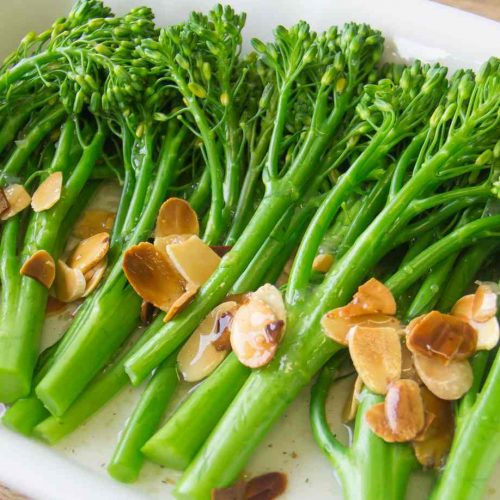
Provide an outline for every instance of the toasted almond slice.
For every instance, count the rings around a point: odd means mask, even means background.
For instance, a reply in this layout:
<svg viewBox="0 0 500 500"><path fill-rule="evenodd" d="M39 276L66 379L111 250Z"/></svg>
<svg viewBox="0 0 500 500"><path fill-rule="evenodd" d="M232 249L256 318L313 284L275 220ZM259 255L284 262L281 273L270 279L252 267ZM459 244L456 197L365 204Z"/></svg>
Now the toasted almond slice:
<svg viewBox="0 0 500 500"><path fill-rule="evenodd" d="M497 294L487 284L480 284L474 295L474 300L472 306L472 319L477 322L486 322L497 315Z"/></svg>
<svg viewBox="0 0 500 500"><path fill-rule="evenodd" d="M50 209L52 207L58 202L61 196L63 181L63 173L59 171L51 174L40 184L32 196L31 205L34 211L39 212Z"/></svg>
<svg viewBox="0 0 500 500"><path fill-rule="evenodd" d="M168 311L170 307L184 292L184 281L172 265L151 243L143 242L130 248L125 252L122 265L126 276L131 285L134 289L144 300L165 311Z"/></svg>
<svg viewBox="0 0 500 500"><path fill-rule="evenodd" d="M218 266L221 259L216 253L197 236L191 236L190 238L180 243L167 245L167 253L171 261L179 273L187 282L199 287L203 285L211 276Z"/></svg>
<svg viewBox="0 0 500 500"><path fill-rule="evenodd" d="M397 436L393 432L390 427L387 421L385 413L385 407L384 403L377 403L366 411L365 416L365 420L368 425L372 431L378 436L385 441L389 443L393 443L397 441Z"/></svg>
<svg viewBox="0 0 500 500"><path fill-rule="evenodd" d="M431 392L441 399L448 400L456 400L463 396L471 387L473 380L473 373L470 364L467 360L454 360L445 365L436 358L431 358L415 352L414 357L415 367L419 376L423 382Z"/></svg>
<svg viewBox="0 0 500 500"><path fill-rule="evenodd" d="M246 304L241 305L236 312L231 325L231 345L233 350L241 363L251 368L256 368L264 365L270 362L274 356L282 336L284 322L278 318L273 309L267 302L252 297Z"/></svg>
<svg viewBox="0 0 500 500"><path fill-rule="evenodd" d="M251 294L251 299L261 300L268 304L271 308L279 320L283 321L283 326L286 326L286 309L284 301L281 292L274 285L268 284L264 284Z"/></svg>
<svg viewBox="0 0 500 500"><path fill-rule="evenodd" d="M69 266L73 268L79 268L84 274L95 266L105 258L109 250L110 242L109 234L105 232L101 232L86 239L80 242L73 251L69 261Z"/></svg>
<svg viewBox="0 0 500 500"><path fill-rule="evenodd" d="M13 184L4 188L3 192L7 201L9 206L8 209L3 212L0 218L2 220L6 220L15 215L29 206L31 201L31 197L23 186L19 184Z"/></svg>
<svg viewBox="0 0 500 500"><path fill-rule="evenodd" d="M186 234L195 235L199 235L199 223L196 213L192 208L187 201L179 198L170 198L162 204L157 218L155 232L155 237L162 237L172 235Z"/></svg>
<svg viewBox="0 0 500 500"><path fill-rule="evenodd" d="M417 373L415 368L413 359L413 355L406 346L406 344L402 344L401 348L402 352L402 360L401 379L407 379L412 380L420 384L421 381Z"/></svg>
<svg viewBox="0 0 500 500"><path fill-rule="evenodd" d="M85 292L86 284L85 278L81 270L77 268L72 268L68 266L62 261L58 260L56 269L55 288L56 297L63 302L67 303L72 302L82 297Z"/></svg>
<svg viewBox="0 0 500 500"><path fill-rule="evenodd" d="M396 315L396 302L390 290L381 282L374 278L370 278L369 280L359 287L353 298L352 303L361 307L365 312L365 314L377 314Z"/></svg>
<svg viewBox="0 0 500 500"><path fill-rule="evenodd" d="M237 307L236 302L224 302L212 310L205 318L184 345L180 351L177 358L179 370L186 381L191 382L195 382L204 378L214 371L217 366L222 362L229 352L216 349L214 343L220 335L218 331L219 325L219 318L223 315L228 313L233 314Z"/></svg>
<svg viewBox="0 0 500 500"><path fill-rule="evenodd" d="M388 384L397 380L400 378L402 361L400 337L394 328L380 327L367 327L358 325L353 327L347 335L349 350L353 363L364 384L375 393L382 394L386 393Z"/></svg>
<svg viewBox="0 0 500 500"><path fill-rule="evenodd" d="M399 380L389 385L385 401L385 413L387 421L398 442L405 442L414 439L424 427L425 422L424 407L419 385L415 382L411 380Z"/></svg>
<svg viewBox="0 0 500 500"><path fill-rule="evenodd" d="M181 243L185 241L192 236L188 234L180 234L178 235L172 235L161 237L155 237L154 241L154 245L156 249L162 253L168 260L169 258L167 251L167 245Z"/></svg>
<svg viewBox="0 0 500 500"><path fill-rule="evenodd" d="M445 401L437 397L429 391L426 387L421 387L421 393L425 411L429 425L424 426L424 430L413 442L414 451L418 461L426 468L431 468L440 469L444 464L453 440L454 428L453 404L449 401Z"/></svg>
<svg viewBox="0 0 500 500"><path fill-rule="evenodd" d="M173 302L164 318L164 322L167 322L174 317L177 313L181 311L191 302L198 291L199 287L188 284L184 293Z"/></svg>
<svg viewBox="0 0 500 500"><path fill-rule="evenodd" d="M481 322L475 321L472 317L472 309L475 295L466 295L457 301L452 311L452 314L465 320L477 331L477 341L476 350L491 350L498 344L500 337L500 330L498 321L496 317L491 318L485 322Z"/></svg>
<svg viewBox="0 0 500 500"><path fill-rule="evenodd" d="M65 303L50 295L48 297L46 308L46 316L50 317L61 313L66 307L66 303Z"/></svg>
<svg viewBox="0 0 500 500"><path fill-rule="evenodd" d="M315 271L322 273L327 273L330 269L332 265L334 260L332 254L318 254L315 258L312 266Z"/></svg>
<svg viewBox="0 0 500 500"><path fill-rule="evenodd" d="M419 353L429 357L435 357L440 359L444 362L456 359L466 359L474 354L476 350L477 340L477 335L476 331L469 323L458 317L441 313L437 311L432 311L412 324L408 329L407 342L408 349L414 353Z"/></svg>
<svg viewBox="0 0 500 500"><path fill-rule="evenodd" d="M104 258L91 269L85 273L86 284L86 288L83 297L90 295L97 287L103 278L107 268L107 258Z"/></svg>
<svg viewBox="0 0 500 500"><path fill-rule="evenodd" d="M3 189L4 188L0 188L0 216L2 215L8 210L10 206L7 198Z"/></svg>
<svg viewBox="0 0 500 500"><path fill-rule="evenodd" d="M104 210L86 210L78 220L73 229L73 235L77 238L82 239L86 239L94 235L102 232L106 232L110 233L114 224L115 214L112 212Z"/></svg>
<svg viewBox="0 0 500 500"><path fill-rule="evenodd" d="M33 278L48 289L52 286L55 278L55 263L53 258L49 253L44 250L39 250L26 260L20 270L20 274Z"/></svg>
<svg viewBox="0 0 500 500"><path fill-rule="evenodd" d="M357 376L352 386L350 393L346 399L343 409L342 414L342 420L345 424L351 421L356 417L357 410L359 405L359 397L363 387L363 383L361 377Z"/></svg>

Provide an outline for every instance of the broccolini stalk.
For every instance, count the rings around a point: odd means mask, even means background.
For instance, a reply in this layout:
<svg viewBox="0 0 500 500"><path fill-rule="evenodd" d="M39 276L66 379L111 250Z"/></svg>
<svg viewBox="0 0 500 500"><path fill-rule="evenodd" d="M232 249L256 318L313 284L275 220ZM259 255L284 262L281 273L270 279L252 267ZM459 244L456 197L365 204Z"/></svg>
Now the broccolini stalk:
<svg viewBox="0 0 500 500"><path fill-rule="evenodd" d="M497 140L495 130L500 119L498 114L500 89L498 82L498 60L492 58L475 79L470 73L459 75L457 85L452 87L444 101L451 110L447 112L440 108L433 116L415 166L414 173L327 275L325 280L311 297L310 290L288 288L287 299L289 326L280 349L269 366L253 372L178 484L176 491L179 498L208 498L212 488L227 486L234 481L262 437L304 386L339 347L322 333L319 322L325 312L348 301L357 287L390 247L389 241L395 228L415 217L413 202L425 196L431 197L441 185L459 183L473 171L486 173L492 169L492 154L484 152L493 149ZM453 231L429 247L399 270L387 283L396 296L415 282L433 265L473 242L479 237L486 238L494 233L500 221L499 216L490 216L471 222ZM292 273L310 273L296 261ZM441 200L438 194L432 199L437 207ZM449 196L446 192L442 202L447 203ZM317 245L314 241L312 252L316 252Z"/></svg>
<svg viewBox="0 0 500 500"><path fill-rule="evenodd" d="M270 232L289 208L300 199L311 179L322 174L318 170L319 160L329 145L345 114L354 104L358 87L370 74L381 53L381 38L378 32L371 31L366 25L348 25L340 35L333 29L319 36L310 32L306 23L300 23L288 30L280 26L276 31L276 42L267 46L256 40L255 45L261 52L264 59L273 69L277 84L278 98L275 121L264 171L266 192L254 215L232 249L223 259L218 269L196 297L192 304L161 330L152 341L145 346L127 362L127 370L134 384L145 378L163 359L180 345L196 327L204 316L219 303L247 266ZM310 120L285 167L281 167L282 140L287 119L294 119L290 116L291 96L301 95L309 105L308 111ZM162 58L161 51L155 57Z"/></svg>

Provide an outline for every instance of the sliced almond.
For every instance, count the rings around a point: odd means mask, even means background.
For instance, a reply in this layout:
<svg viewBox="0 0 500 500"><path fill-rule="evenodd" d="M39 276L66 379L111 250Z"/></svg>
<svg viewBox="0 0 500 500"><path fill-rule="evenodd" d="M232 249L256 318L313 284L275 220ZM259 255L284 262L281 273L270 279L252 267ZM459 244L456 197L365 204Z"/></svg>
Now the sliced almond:
<svg viewBox="0 0 500 500"><path fill-rule="evenodd" d="M63 181L63 173L59 171L51 174L40 184L32 196L31 205L34 211L39 212L50 209L52 207L58 202L61 196Z"/></svg>
<svg viewBox="0 0 500 500"><path fill-rule="evenodd" d="M85 278L81 270L77 268L72 268L68 266L62 261L58 260L56 269L55 288L56 297L61 301L67 303L72 302L82 297L85 292L86 284Z"/></svg>
<svg viewBox="0 0 500 500"><path fill-rule="evenodd" d="M417 373L414 364L413 355L406 346L406 344L402 344L401 348L402 350L402 360L401 379L407 379L412 380L420 384L421 382L420 378Z"/></svg>
<svg viewBox="0 0 500 500"><path fill-rule="evenodd" d="M483 322L475 321L472 316L473 304L475 299L475 295L466 295L457 301L452 311L452 314L465 320L477 331L477 341L476 350L491 350L498 344L500 337L500 329L497 317L492 317L488 320Z"/></svg>
<svg viewBox="0 0 500 500"><path fill-rule="evenodd" d="M358 399L363 388L363 383L361 377L357 376L352 386L350 393L345 402L342 413L342 420L345 424L355 419L357 411L359 404L359 399Z"/></svg>
<svg viewBox="0 0 500 500"><path fill-rule="evenodd" d="M83 296L85 297L91 294L97 287L103 278L107 268L107 258L105 258L96 265L84 274L86 281L86 288Z"/></svg>
<svg viewBox="0 0 500 500"><path fill-rule="evenodd" d="M172 235L186 234L195 235L199 235L199 223L196 213L192 208L187 201L179 198L170 198L164 202L160 208L159 214L157 218L155 232L155 237L162 237Z"/></svg>
<svg viewBox="0 0 500 500"><path fill-rule="evenodd" d="M462 397L471 387L473 380L473 373L470 364L467 360L454 360L445 365L437 359L428 357L418 353L414 353L414 359L415 367L420 378L427 388L435 395L441 399L448 400L456 400Z"/></svg>
<svg viewBox="0 0 500 500"><path fill-rule="evenodd" d="M330 269L332 265L334 260L332 254L320 254L315 257L312 267L316 271L322 273L327 273Z"/></svg>
<svg viewBox="0 0 500 500"><path fill-rule="evenodd" d="M283 325L286 326L286 309L282 294L274 285L268 284L264 284L251 294L251 299L261 300L270 306L276 316L279 320L283 321Z"/></svg>
<svg viewBox="0 0 500 500"><path fill-rule="evenodd" d="M8 209L3 212L0 218L2 220L6 220L10 218L18 213L23 210L30 205L31 201L31 197L23 186L19 184L13 184L8 186L3 189L3 193L8 203Z"/></svg>
<svg viewBox="0 0 500 500"><path fill-rule="evenodd" d="M167 322L174 317L177 313L181 311L191 302L198 291L199 287L188 284L185 291L173 302L164 318L164 322Z"/></svg>
<svg viewBox="0 0 500 500"><path fill-rule="evenodd" d="M385 441L389 443L393 443L397 441L397 437L391 429L387 421L385 413L385 403L378 403L368 409L365 414L365 420L372 432Z"/></svg>
<svg viewBox="0 0 500 500"><path fill-rule="evenodd" d="M396 315L396 302L390 290L381 282L374 278L370 278L369 280L359 287L352 301L353 304L361 307L365 312L365 314L377 314Z"/></svg>
<svg viewBox="0 0 500 500"><path fill-rule="evenodd" d="M114 224L115 214L112 212L104 210L86 210L78 220L73 229L73 234L76 238L85 239L99 233L105 232L110 233Z"/></svg>
<svg viewBox="0 0 500 500"><path fill-rule="evenodd" d="M55 279L55 263L53 258L49 253L44 250L39 250L26 260L20 270L20 274L30 277L42 284L45 288L49 289L52 285Z"/></svg>
<svg viewBox="0 0 500 500"><path fill-rule="evenodd" d="M405 442L414 439L422 430L425 424L424 406L419 386L415 381L408 380L399 380L391 384L388 389L385 401L385 413L387 421L398 442Z"/></svg>
<svg viewBox="0 0 500 500"><path fill-rule="evenodd" d="M216 253L197 236L191 236L190 238L180 243L167 245L167 254L175 267L179 273L187 282L199 287L203 285L210 277L219 265L221 259Z"/></svg>
<svg viewBox="0 0 500 500"><path fill-rule="evenodd" d="M229 351L219 350L215 347L214 343L220 335L219 328L219 320L221 316L228 313L231 314L236 310L237 306L236 302L224 302L211 311L207 317L203 320L182 348L179 353L177 358L179 370L186 381L191 382L195 382L204 378L214 371L217 366L224 360Z"/></svg>
<svg viewBox="0 0 500 500"><path fill-rule="evenodd" d="M423 431L413 442L414 451L418 461L426 468L431 468L440 469L444 464L453 440L454 431L455 425L454 426L453 408L452 403L438 398L427 389L422 386L421 391L427 421Z"/></svg>
<svg viewBox="0 0 500 500"><path fill-rule="evenodd" d="M369 389L378 394L385 394L387 390L387 386L400 378L402 361L400 337L395 329L384 327L375 327L355 326L350 331L348 335L348 341L349 351L354 365L363 382Z"/></svg>
<svg viewBox="0 0 500 500"><path fill-rule="evenodd" d="M188 234L181 234L179 235L172 235L161 237L156 237L154 240L154 244L155 248L161 252L168 260L169 258L167 252L167 245L181 243L185 241L192 236Z"/></svg>
<svg viewBox="0 0 500 500"><path fill-rule="evenodd" d="M70 267L80 269L84 274L91 269L104 259L109 250L110 242L110 238L108 232L101 232L86 239L80 242L73 251L68 263Z"/></svg>
<svg viewBox="0 0 500 500"><path fill-rule="evenodd" d="M168 311L171 305L185 292L183 279L172 265L151 243L143 242L130 248L125 252L122 265L126 276L131 285L134 289L144 300L165 311Z"/></svg>
<svg viewBox="0 0 500 500"><path fill-rule="evenodd" d="M61 313L66 307L66 303L65 303L54 297L50 295L48 297L46 308L46 314L48 317L56 315Z"/></svg>
<svg viewBox="0 0 500 500"><path fill-rule="evenodd" d="M3 188L0 188L0 216L1 216L8 210L10 206L7 198L4 192Z"/></svg>
<svg viewBox="0 0 500 500"><path fill-rule="evenodd" d="M474 298L472 306L472 319L477 322L486 322L497 315L497 294L487 284L481 284L477 289L474 295Z"/></svg>

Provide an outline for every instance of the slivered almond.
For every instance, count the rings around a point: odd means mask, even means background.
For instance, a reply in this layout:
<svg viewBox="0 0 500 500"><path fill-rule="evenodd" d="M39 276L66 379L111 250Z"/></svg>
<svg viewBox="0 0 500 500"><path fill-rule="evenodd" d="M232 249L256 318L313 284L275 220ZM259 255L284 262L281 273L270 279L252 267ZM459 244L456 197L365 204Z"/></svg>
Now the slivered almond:
<svg viewBox="0 0 500 500"><path fill-rule="evenodd" d="M469 323L458 317L441 313L437 311L432 311L412 324L408 330L407 341L407 346L410 351L430 357L438 358L445 363L455 359L459 360L466 359L474 354L476 350L477 340L477 335L476 331Z"/></svg>
<svg viewBox="0 0 500 500"><path fill-rule="evenodd" d="M316 271L322 273L327 273L330 269L332 265L334 260L332 254L320 254L315 257L312 267Z"/></svg>
<svg viewBox="0 0 500 500"><path fill-rule="evenodd" d="M357 325L350 330L347 338L350 354L354 365L363 382L369 389L378 394L386 394L388 384L399 379L401 374L401 366L402 362L400 337L395 329L384 327L367 327Z"/></svg>
<svg viewBox="0 0 500 500"><path fill-rule="evenodd" d="M77 268L72 268L68 266L62 261L58 260L56 269L55 288L56 297L61 301L67 303L72 302L82 297L85 291L86 285L86 280L81 270Z"/></svg>
<svg viewBox="0 0 500 500"><path fill-rule="evenodd" d="M209 314L200 324L182 348L179 353L177 358L179 370L186 381L191 382L195 382L204 378L214 371L217 366L224 360L228 353L228 350L218 350L214 344L218 339L220 335L219 328L219 319L224 315L228 313L232 315L237 308L236 302L224 302L212 310Z"/></svg>
<svg viewBox="0 0 500 500"><path fill-rule="evenodd" d="M108 232L101 232L90 237L80 242L73 251L68 263L70 267L80 269L84 274L91 269L104 259L109 250L110 242L110 238Z"/></svg>
<svg viewBox="0 0 500 500"><path fill-rule="evenodd" d="M430 392L426 387L421 387L421 394L426 415L426 424L422 432L417 436L413 442L414 451L418 461L426 468L431 468L440 469L444 464L453 440L454 428L453 406L451 402L440 399Z"/></svg>
<svg viewBox="0 0 500 500"><path fill-rule="evenodd" d="M131 285L134 289L144 300L167 312L171 306L184 292L184 281L172 265L151 243L143 242L130 248L125 252L122 265L126 276Z"/></svg>
<svg viewBox="0 0 500 500"><path fill-rule="evenodd" d="M154 241L154 245L156 249L162 253L168 260L169 258L167 252L167 245L181 243L185 241L192 236L188 234L183 234L181 235L172 235L161 237L155 237Z"/></svg>
<svg viewBox="0 0 500 500"><path fill-rule="evenodd" d="M405 442L414 439L422 430L425 424L424 406L418 383L411 380L399 380L389 385L385 401L385 415L390 428L394 434L397 442Z"/></svg>
<svg viewBox="0 0 500 500"><path fill-rule="evenodd" d="M422 381L432 393L441 399L448 400L456 400L463 396L471 387L473 380L473 373L470 364L467 360L454 360L445 365L439 360L435 358L431 358L415 352L414 357L415 368Z"/></svg>
<svg viewBox="0 0 500 500"><path fill-rule="evenodd" d="M485 284L480 284L474 294L474 298L472 306L472 319L477 322L486 322L497 315L497 293L489 286Z"/></svg>
<svg viewBox="0 0 500 500"><path fill-rule="evenodd" d="M199 287L188 284L185 291L173 302L164 318L164 322L167 322L174 317L177 313L181 311L191 302L198 291Z"/></svg>
<svg viewBox="0 0 500 500"><path fill-rule="evenodd" d="M452 314L465 320L477 331L477 341L476 350L491 350L498 344L500 337L500 330L498 321L496 317L492 317L488 320L483 322L475 321L472 316L472 311L475 295L466 295L457 301L452 310Z"/></svg>
<svg viewBox="0 0 500 500"><path fill-rule="evenodd" d="M366 422L372 431L372 432L385 441L389 443L393 443L397 441L397 437L391 429L387 421L385 413L385 404L383 403L378 403L368 409L364 416Z"/></svg>
<svg viewBox="0 0 500 500"><path fill-rule="evenodd" d="M39 250L26 260L20 270L20 274L27 276L34 279L40 283L46 288L49 289L53 284L55 277L55 263L53 258L46 250Z"/></svg>
<svg viewBox="0 0 500 500"><path fill-rule="evenodd" d="M50 209L52 207L58 202L61 197L63 181L63 173L59 171L51 174L40 184L32 196L31 205L35 212L39 212Z"/></svg>
<svg viewBox="0 0 500 500"><path fill-rule="evenodd" d="M19 184L13 184L8 186L3 189L3 193L8 203L8 209L3 212L0 218L2 220L6 220L10 218L18 213L23 210L30 205L31 201L31 197L23 186Z"/></svg>
<svg viewBox="0 0 500 500"><path fill-rule="evenodd" d="M198 287L203 285L211 276L218 266L221 259L216 253L197 236L191 236L190 238L180 243L167 245L166 250L171 261L181 276L189 283Z"/></svg>
<svg viewBox="0 0 500 500"><path fill-rule="evenodd" d="M172 235L186 234L195 235L199 235L199 223L196 213L192 208L187 201L179 198L170 198L164 202L160 208L159 214L157 218L155 232L155 237L162 237Z"/></svg>
<svg viewBox="0 0 500 500"><path fill-rule="evenodd" d="M0 188L0 216L1 216L8 210L10 205L9 204L8 200L4 192L3 188Z"/></svg>
<svg viewBox="0 0 500 500"><path fill-rule="evenodd" d="M73 229L73 234L76 238L85 239L102 232L106 232L110 233L112 229L115 217L115 213L105 210L86 210L76 223Z"/></svg>
<svg viewBox="0 0 500 500"><path fill-rule="evenodd" d="M90 295L97 287L103 278L107 268L107 258L104 258L92 268L84 274L86 281L86 288L83 297Z"/></svg>
<svg viewBox="0 0 500 500"><path fill-rule="evenodd" d="M383 284L375 278L371 278L357 289L358 290L354 296L352 302L353 305L360 306L365 312L365 314L377 314L396 315L396 302L390 290Z"/></svg>
<svg viewBox="0 0 500 500"><path fill-rule="evenodd" d="M47 301L46 310L46 314L48 317L56 315L62 312L66 307L66 303L65 303L50 295L49 294Z"/></svg>
<svg viewBox="0 0 500 500"><path fill-rule="evenodd" d="M358 399L363 388L363 383L361 377L357 376L352 386L350 393L345 402L342 413L342 420L345 424L355 419L357 411L359 404L359 399Z"/></svg>

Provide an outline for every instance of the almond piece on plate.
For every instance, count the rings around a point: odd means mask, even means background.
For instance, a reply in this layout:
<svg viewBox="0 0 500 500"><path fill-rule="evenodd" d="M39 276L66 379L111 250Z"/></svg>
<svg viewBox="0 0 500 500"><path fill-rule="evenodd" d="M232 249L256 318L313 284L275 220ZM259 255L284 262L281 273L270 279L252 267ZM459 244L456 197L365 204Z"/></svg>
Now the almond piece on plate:
<svg viewBox="0 0 500 500"><path fill-rule="evenodd" d="M359 404L359 396L363 388L363 383L360 377L357 375L353 384L350 392L345 402L342 413L342 422L347 423L355 419L357 411Z"/></svg>
<svg viewBox="0 0 500 500"><path fill-rule="evenodd" d="M174 317L177 313L181 311L191 302L198 291L199 287L188 284L185 291L173 302L164 318L164 322L167 322Z"/></svg>
<svg viewBox="0 0 500 500"><path fill-rule="evenodd" d="M332 265L334 260L332 254L318 254L315 258L313 262L312 268L316 271L322 273L327 273L330 269Z"/></svg>
<svg viewBox="0 0 500 500"><path fill-rule="evenodd" d="M139 296L165 312L169 310L170 306L185 292L184 281L172 265L151 243L144 242L133 246L125 252L122 265L126 276L131 285Z"/></svg>
<svg viewBox="0 0 500 500"><path fill-rule="evenodd" d="M407 346L410 351L430 357L434 357L440 359L445 363L455 359L460 360L466 359L476 353L477 335L476 330L467 322L458 317L441 313L437 311L432 311L409 325L407 339Z"/></svg>
<svg viewBox="0 0 500 500"><path fill-rule="evenodd" d="M179 273L188 283L200 287L208 280L220 263L220 257L207 245L197 236L193 235L188 239L180 243L167 245L166 250L171 261Z"/></svg>
<svg viewBox="0 0 500 500"><path fill-rule="evenodd" d="M486 322L497 315L497 293L488 285L482 284L478 286L474 296L472 307L472 319L477 322Z"/></svg>
<svg viewBox="0 0 500 500"><path fill-rule="evenodd" d="M402 362L401 379L407 379L412 380L420 384L421 382L420 378L417 373L414 364L413 354L406 346L406 344L402 344L401 348L402 350Z"/></svg>
<svg viewBox="0 0 500 500"><path fill-rule="evenodd" d="M451 361L447 364L443 364L439 359L429 357L415 352L414 357L415 368L424 385L435 395L441 399L446 400L456 400L460 398L472 387L473 375L472 369L468 360L455 360Z"/></svg>
<svg viewBox="0 0 500 500"><path fill-rule="evenodd" d="M105 258L109 250L110 242L110 238L108 232L101 232L90 237L80 242L73 251L68 263L70 267L79 269L85 274Z"/></svg>
<svg viewBox="0 0 500 500"><path fill-rule="evenodd" d="M72 232L75 237L82 240L102 232L106 232L110 233L113 227L115 217L115 213L104 210L97 210L89 209L91 210L86 210L78 220L75 225Z"/></svg>
<svg viewBox="0 0 500 500"><path fill-rule="evenodd" d="M58 202L61 196L63 181L63 173L59 171L51 174L40 184L34 193L31 200L31 206L35 212L39 212L50 209L52 207Z"/></svg>
<svg viewBox="0 0 500 500"><path fill-rule="evenodd" d="M386 394L388 384L399 379L401 375L402 358L400 338L395 328L355 326L350 330L347 338L350 354L355 368L364 383L369 389L378 394Z"/></svg>
<svg viewBox="0 0 500 500"><path fill-rule="evenodd" d="M86 286L86 280L81 270L76 268L72 268L68 266L62 261L58 260L56 269L55 288L56 297L61 301L67 303L77 300L83 296Z"/></svg>
<svg viewBox="0 0 500 500"><path fill-rule="evenodd" d="M199 235L199 224L196 212L192 208L187 201L182 199L173 197L165 201L160 208L156 223L155 233L155 237L162 237L172 235L188 234L195 235Z"/></svg>
<svg viewBox="0 0 500 500"><path fill-rule="evenodd" d="M95 266L85 273L86 284L86 288L83 297L90 295L97 287L101 281L104 276L105 272L107 268L107 257L98 262Z"/></svg>
<svg viewBox="0 0 500 500"><path fill-rule="evenodd" d="M422 430L425 424L424 406L419 386L416 382L407 379L405 380L399 380L391 384L388 389L385 401L385 413L388 424L395 436L397 442L405 442L414 439Z"/></svg>
<svg viewBox="0 0 500 500"><path fill-rule="evenodd" d="M365 314L375 314L396 315L396 302L390 290L381 282L374 278L371 278L357 289L358 290L354 296L352 302L353 305L360 306L365 312Z"/></svg>
<svg viewBox="0 0 500 500"><path fill-rule="evenodd" d="M473 320L473 304L476 296L471 294L463 297L457 301L452 310L452 314L465 320L477 331L477 350L491 350L497 345L500 338L500 328L496 316L491 317L489 320L481 322Z"/></svg>
<svg viewBox="0 0 500 500"><path fill-rule="evenodd" d="M20 270L20 274L30 277L42 284L45 288L49 289L52 285L55 279L55 263L53 258L46 250L39 250L26 260Z"/></svg>
<svg viewBox="0 0 500 500"><path fill-rule="evenodd" d="M201 380L211 374L215 369L226 357L229 351L225 350L217 349L213 342L218 340L221 334L218 330L220 326L220 318L225 315L232 315L237 308L236 302L224 302L212 310L207 317L203 320L184 345L179 352L177 359L179 370L185 380L189 382L195 382Z"/></svg>
<svg viewBox="0 0 500 500"><path fill-rule="evenodd" d="M6 220L15 215L29 206L31 202L31 198L24 186L17 184L13 184L8 186L3 189L3 193L8 203L8 209L3 212L0 218L0 220Z"/></svg>
<svg viewBox="0 0 500 500"><path fill-rule="evenodd" d="M397 442L397 436L393 433L387 421L385 413L385 405L383 402L376 404L367 410L364 416L366 422L372 431L372 432L385 441L389 443Z"/></svg>
<svg viewBox="0 0 500 500"><path fill-rule="evenodd" d="M1 216L8 210L10 205L9 204L8 200L4 192L3 188L0 188L0 216Z"/></svg>

